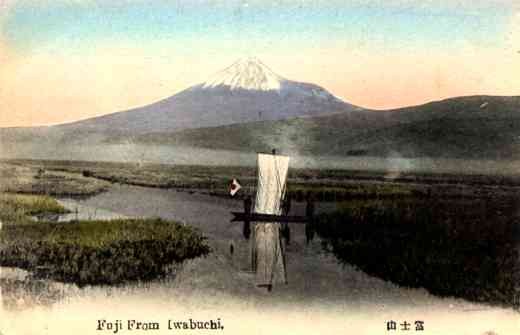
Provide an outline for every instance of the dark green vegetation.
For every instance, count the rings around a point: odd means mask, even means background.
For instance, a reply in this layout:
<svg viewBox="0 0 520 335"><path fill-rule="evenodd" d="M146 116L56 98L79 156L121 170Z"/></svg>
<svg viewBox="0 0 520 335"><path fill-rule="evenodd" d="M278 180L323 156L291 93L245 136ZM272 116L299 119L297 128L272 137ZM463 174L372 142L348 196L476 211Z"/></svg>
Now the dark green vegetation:
<svg viewBox="0 0 520 335"><path fill-rule="evenodd" d="M17 194L0 193L0 205L2 209L0 216L8 212L7 208L11 208L15 211L21 211L22 214L33 215L52 213L62 214L68 212L53 198L48 196Z"/></svg>
<svg viewBox="0 0 520 335"><path fill-rule="evenodd" d="M303 155L334 156L382 156L492 159L520 159L520 151L516 149L520 130L520 97L473 96L449 99L422 105L387 111L355 111L310 118L296 118L278 121L266 121L207 128L191 129L169 133L165 132L145 134L133 139L136 143L166 144L252 152L261 151L270 151L274 146L283 152L296 152ZM119 142L127 140L124 136L109 139L110 142Z"/></svg>
<svg viewBox="0 0 520 335"><path fill-rule="evenodd" d="M60 281L73 282L80 285L93 284L115 284L128 281L153 279L164 274L173 263L177 263L209 253L209 249L200 233L186 226L157 219L135 220L85 221L70 223L37 223L30 225L14 225L5 227L1 235L0 265L18 267L32 270L37 269L42 273Z"/></svg>
<svg viewBox="0 0 520 335"><path fill-rule="evenodd" d="M67 213L67 210L51 197L45 196L23 195L0 193L0 221L7 225L14 224L22 224L32 222L28 217L53 213L60 214Z"/></svg>
<svg viewBox="0 0 520 335"><path fill-rule="evenodd" d="M106 221L87 221L56 223L31 221L27 216L39 214L62 213L66 211L54 199L43 196L37 196L2 194L0 198L0 220L4 223L0 236L0 265L24 268L61 281L72 282L82 285L91 284L115 284L127 281L151 279L165 274L171 265L189 259L208 254L209 250L202 235L191 227L172 222L155 219L118 220Z"/></svg>
<svg viewBox="0 0 520 335"><path fill-rule="evenodd" d="M335 213L321 215L317 218L316 227L325 247L330 250L343 262L353 264L368 273L406 286L427 288L430 292L443 296L456 296L478 301L519 306L520 288L520 231L517 199L503 199L498 200L444 201L437 200L381 201L351 202Z"/></svg>

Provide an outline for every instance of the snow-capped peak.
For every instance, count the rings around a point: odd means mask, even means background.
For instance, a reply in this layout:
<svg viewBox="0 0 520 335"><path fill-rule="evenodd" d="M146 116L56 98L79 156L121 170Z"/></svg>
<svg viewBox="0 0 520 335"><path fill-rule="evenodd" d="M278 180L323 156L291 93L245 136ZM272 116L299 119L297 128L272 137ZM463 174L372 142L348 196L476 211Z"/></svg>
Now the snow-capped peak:
<svg viewBox="0 0 520 335"><path fill-rule="evenodd" d="M259 60L255 58L249 58L245 59L239 60L227 68L215 74L208 80L202 84L202 88L212 88L222 86L226 86L232 89L261 90L264 91L275 90L279 91L281 87L281 82L285 80L285 79L275 73Z"/></svg>

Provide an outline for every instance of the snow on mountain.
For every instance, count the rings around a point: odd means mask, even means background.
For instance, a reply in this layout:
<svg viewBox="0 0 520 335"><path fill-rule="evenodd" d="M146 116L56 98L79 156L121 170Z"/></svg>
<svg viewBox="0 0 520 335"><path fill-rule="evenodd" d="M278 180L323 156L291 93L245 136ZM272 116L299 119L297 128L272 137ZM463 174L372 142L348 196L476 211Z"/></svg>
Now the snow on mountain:
<svg viewBox="0 0 520 335"><path fill-rule="evenodd" d="M237 61L227 68L210 77L207 81L189 88L170 97L146 106L60 126L61 127L86 129L92 132L107 132L140 133L174 131L185 129L217 126L255 121L276 120L297 117L325 115L333 113L353 111L356 107L342 101L318 85L289 80L278 75L256 58L248 58Z"/></svg>
<svg viewBox="0 0 520 335"><path fill-rule="evenodd" d="M275 92L282 96L295 95L339 101L342 101L324 89L316 85L289 80L277 74L258 59L253 57L238 60L230 66L212 76L206 81L189 89L195 90L199 89L208 90L215 89L235 91L239 90L265 92Z"/></svg>
<svg viewBox="0 0 520 335"><path fill-rule="evenodd" d="M275 73L259 60L255 58L248 58L237 61L227 68L215 74L208 80L201 85L205 88L228 87L232 89L240 89L266 91L271 90L280 90L282 83L285 79Z"/></svg>

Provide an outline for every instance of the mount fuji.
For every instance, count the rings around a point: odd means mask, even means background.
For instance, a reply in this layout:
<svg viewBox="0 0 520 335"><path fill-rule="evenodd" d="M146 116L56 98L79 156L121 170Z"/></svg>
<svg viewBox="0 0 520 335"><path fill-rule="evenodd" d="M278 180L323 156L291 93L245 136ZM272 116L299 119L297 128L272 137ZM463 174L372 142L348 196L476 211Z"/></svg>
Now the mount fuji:
<svg viewBox="0 0 520 335"><path fill-rule="evenodd" d="M146 106L71 123L54 126L63 130L77 130L100 133L138 134L217 126L257 121L278 120L296 117L317 116L351 111L358 108L337 98L320 86L289 80L278 75L256 58L240 59L227 68L213 75L206 81L165 99Z"/></svg>

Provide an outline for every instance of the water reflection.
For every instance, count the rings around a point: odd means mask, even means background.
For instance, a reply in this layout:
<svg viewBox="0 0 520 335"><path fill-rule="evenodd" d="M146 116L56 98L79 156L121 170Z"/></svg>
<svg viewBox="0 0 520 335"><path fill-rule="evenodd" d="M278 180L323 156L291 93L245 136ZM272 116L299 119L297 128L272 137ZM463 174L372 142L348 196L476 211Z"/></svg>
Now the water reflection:
<svg viewBox="0 0 520 335"><path fill-rule="evenodd" d="M83 204L84 200L74 199L59 199L58 202L67 209L69 210L69 213L63 214L47 214L35 216L32 219L39 221L64 222L68 222L82 220L102 220L125 219L130 217L112 211L90 206Z"/></svg>

